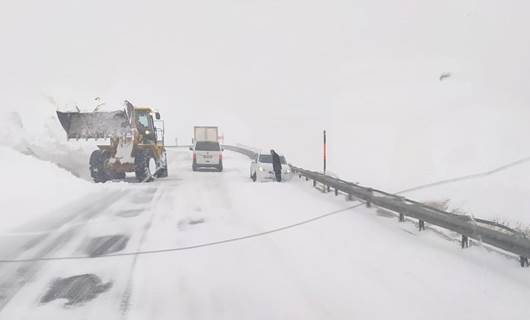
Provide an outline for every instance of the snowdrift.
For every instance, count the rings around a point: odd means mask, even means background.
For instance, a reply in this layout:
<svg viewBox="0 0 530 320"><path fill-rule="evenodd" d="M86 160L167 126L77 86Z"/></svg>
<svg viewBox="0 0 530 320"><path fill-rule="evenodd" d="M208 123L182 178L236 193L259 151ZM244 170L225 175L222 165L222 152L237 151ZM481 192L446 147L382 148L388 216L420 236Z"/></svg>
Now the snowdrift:
<svg viewBox="0 0 530 320"><path fill-rule="evenodd" d="M33 156L38 159L51 162L73 174L75 176L87 180L91 180L88 167L88 160L91 151L95 149L95 143L91 141L67 141L65 134L55 114L51 114L42 120L41 125L29 129L25 127L21 116L16 112L13 112L2 115L0 125L0 145L7 146L12 148L24 154Z"/></svg>
<svg viewBox="0 0 530 320"><path fill-rule="evenodd" d="M75 177L72 173L62 169L53 163L40 160L31 155L23 154L11 148L0 146L0 168L3 168L2 175L2 195L0 199L0 217L2 221L0 225L0 233L4 233L33 220L48 214L53 214L53 210L76 200L97 189L96 185Z"/></svg>
<svg viewBox="0 0 530 320"><path fill-rule="evenodd" d="M23 118L16 112L2 114L0 118L0 168L2 168L2 195L0 202L2 223L0 227L0 233L12 232L15 228L46 215L53 215L53 211L88 194L102 188L91 182L88 166L88 160L91 150L95 149L94 143L85 141L79 142L67 141L64 133L53 111L48 111L45 117L36 117L32 119ZM32 124L25 128L24 120L28 120Z"/></svg>

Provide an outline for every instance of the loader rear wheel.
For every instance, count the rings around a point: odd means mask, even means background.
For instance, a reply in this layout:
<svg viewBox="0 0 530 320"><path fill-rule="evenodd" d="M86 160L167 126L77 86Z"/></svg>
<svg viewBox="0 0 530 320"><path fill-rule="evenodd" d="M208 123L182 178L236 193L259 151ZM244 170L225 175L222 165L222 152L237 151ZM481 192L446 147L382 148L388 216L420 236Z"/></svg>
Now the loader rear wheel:
<svg viewBox="0 0 530 320"><path fill-rule="evenodd" d="M137 152L135 159L135 172L137 180L141 182L149 182L153 181L157 173L157 163L152 153L147 150Z"/></svg>
<svg viewBox="0 0 530 320"><path fill-rule="evenodd" d="M91 154L89 162L90 166L90 170L91 176L96 183L103 183L107 181L113 179L106 173L105 167L107 162L110 158L109 154L101 150L96 150Z"/></svg>

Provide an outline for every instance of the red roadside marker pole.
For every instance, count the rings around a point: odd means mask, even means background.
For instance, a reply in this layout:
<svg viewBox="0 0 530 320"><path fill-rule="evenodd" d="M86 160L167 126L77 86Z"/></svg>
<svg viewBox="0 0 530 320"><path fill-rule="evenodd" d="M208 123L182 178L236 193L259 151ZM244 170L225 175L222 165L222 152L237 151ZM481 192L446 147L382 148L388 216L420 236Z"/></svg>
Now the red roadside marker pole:
<svg viewBox="0 0 530 320"><path fill-rule="evenodd" d="M327 158L327 143L326 130L324 130L323 133L323 172L324 176L326 174Z"/></svg>

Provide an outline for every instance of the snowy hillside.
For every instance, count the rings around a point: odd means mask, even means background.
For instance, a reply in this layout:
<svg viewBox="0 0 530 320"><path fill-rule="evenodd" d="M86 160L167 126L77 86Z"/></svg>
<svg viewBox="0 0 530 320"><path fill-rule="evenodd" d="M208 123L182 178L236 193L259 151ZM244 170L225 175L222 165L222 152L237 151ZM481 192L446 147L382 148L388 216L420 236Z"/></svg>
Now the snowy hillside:
<svg viewBox="0 0 530 320"><path fill-rule="evenodd" d="M443 202L448 200L448 209L457 211L477 217L494 220L513 227L526 230L530 229L530 200L528 196L530 189L529 179L530 173L530 164L528 160L517 165L495 173L431 187L406 193L406 196L425 202Z"/></svg>

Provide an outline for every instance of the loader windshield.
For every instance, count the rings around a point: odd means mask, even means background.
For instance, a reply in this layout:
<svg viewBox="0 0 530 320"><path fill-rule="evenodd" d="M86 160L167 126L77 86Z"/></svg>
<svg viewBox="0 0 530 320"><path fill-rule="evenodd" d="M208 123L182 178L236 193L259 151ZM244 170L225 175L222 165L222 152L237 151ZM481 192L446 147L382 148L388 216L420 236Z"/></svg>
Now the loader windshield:
<svg viewBox="0 0 530 320"><path fill-rule="evenodd" d="M157 140L156 134L152 117L149 112L136 112L135 119L136 117L136 122L138 131L142 134L144 139L144 143L150 144L154 144Z"/></svg>
<svg viewBox="0 0 530 320"><path fill-rule="evenodd" d="M137 123L146 128L148 128L150 127L150 123L148 114L144 113L137 113L136 119L137 121Z"/></svg>

